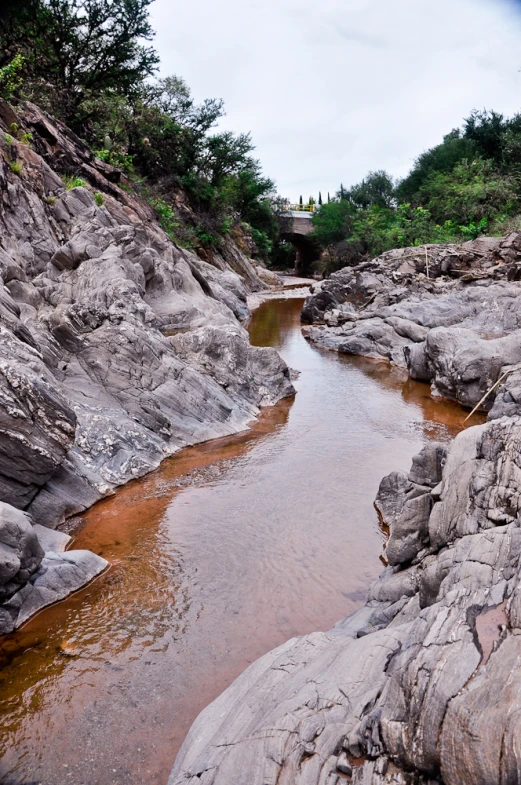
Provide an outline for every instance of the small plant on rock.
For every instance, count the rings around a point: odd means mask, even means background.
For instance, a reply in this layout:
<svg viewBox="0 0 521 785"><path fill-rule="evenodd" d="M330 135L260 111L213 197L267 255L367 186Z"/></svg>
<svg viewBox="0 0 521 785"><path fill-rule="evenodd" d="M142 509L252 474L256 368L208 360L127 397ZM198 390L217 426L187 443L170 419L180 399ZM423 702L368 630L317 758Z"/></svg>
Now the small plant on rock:
<svg viewBox="0 0 521 785"><path fill-rule="evenodd" d="M21 161L14 161L10 163L10 168L13 173L19 176L21 175L22 170L23 166Z"/></svg>
<svg viewBox="0 0 521 785"><path fill-rule="evenodd" d="M65 185L67 191L71 190L77 187L84 187L87 185L86 181L78 177L74 176L67 176L63 175L62 179Z"/></svg>
<svg viewBox="0 0 521 785"><path fill-rule="evenodd" d="M175 231L179 225L177 218L171 205L161 199L157 198L152 201L151 203L159 217L160 223L163 229L169 236L173 240L175 240Z"/></svg>
<svg viewBox="0 0 521 785"><path fill-rule="evenodd" d="M95 203L96 201L97 206L101 207L104 203L104 195L100 192L96 192L94 195Z"/></svg>

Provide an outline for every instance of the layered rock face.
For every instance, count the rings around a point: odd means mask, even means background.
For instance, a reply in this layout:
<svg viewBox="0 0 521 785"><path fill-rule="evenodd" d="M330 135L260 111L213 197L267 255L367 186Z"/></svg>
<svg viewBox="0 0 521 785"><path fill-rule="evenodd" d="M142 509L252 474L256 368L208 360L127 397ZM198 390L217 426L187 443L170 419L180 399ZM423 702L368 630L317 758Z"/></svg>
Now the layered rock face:
<svg viewBox="0 0 521 785"><path fill-rule="evenodd" d="M274 350L251 347L241 321L248 317L247 294L265 287L249 260L236 248L211 265L175 245L157 224L152 209L134 193L118 186L122 174L98 160L68 129L29 104L13 109L0 101L0 500L27 512L35 524L54 527L66 517L85 509L117 486L146 473L182 447L244 430L262 407L294 393L287 368ZM44 595L51 583L75 583L73 572L91 573L95 566L82 561L72 566L68 554L40 564L35 584ZM18 625L26 617L27 597L12 598L12 578L4 582L0 565L0 592L11 596L6 614ZM58 172L83 178L85 184L67 190ZM34 580L20 567L18 588ZM64 580L51 579L61 571Z"/></svg>
<svg viewBox="0 0 521 785"><path fill-rule="evenodd" d="M391 533L386 552L390 565L372 587L365 606L328 633L316 633L293 640L256 662L214 703L198 717L178 757L168 785L186 783L260 785L273 782L297 785L327 785L348 780L363 785L428 783L502 785L520 782L520 694L521 630L520 599L521 540L519 494L521 474L521 416L474 427L460 434L449 448L431 443L415 458L409 475L395 473L382 482L376 504Z"/></svg>
<svg viewBox="0 0 521 785"><path fill-rule="evenodd" d="M339 271L320 284L306 301L302 314L303 323L321 323L307 329L307 337L317 345L344 353L383 359L407 368L412 378L431 383L434 394L454 399L471 409L504 373L521 363L521 284L517 283L521 265L521 234L514 234L506 238L484 238L458 246L432 246L391 251L372 261ZM508 413L516 394L514 379L507 382L515 392L504 400L503 413ZM482 408L488 411L494 403L495 393L488 397Z"/></svg>

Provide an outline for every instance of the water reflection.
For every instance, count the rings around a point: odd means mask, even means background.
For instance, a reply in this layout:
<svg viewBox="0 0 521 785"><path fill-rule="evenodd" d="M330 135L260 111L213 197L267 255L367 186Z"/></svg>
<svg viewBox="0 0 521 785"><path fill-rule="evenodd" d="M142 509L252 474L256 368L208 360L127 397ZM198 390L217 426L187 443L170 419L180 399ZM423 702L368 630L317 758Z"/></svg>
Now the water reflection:
<svg viewBox="0 0 521 785"><path fill-rule="evenodd" d="M393 469L407 468L413 455L429 437L447 439L460 428L465 413L453 405L430 401L427 386L411 382L384 364L316 350L302 338L299 321L301 300L269 301L257 311L250 326L253 343L278 347L290 366L300 371L297 397L264 412L252 431L185 450L154 473L95 506L85 517L73 546L101 553L113 566L84 591L45 611L0 644L1 781L55 785L164 784L176 751L195 715L253 660L293 635L328 628L363 602L368 585L381 569L379 555L382 536L372 502L381 477Z"/></svg>

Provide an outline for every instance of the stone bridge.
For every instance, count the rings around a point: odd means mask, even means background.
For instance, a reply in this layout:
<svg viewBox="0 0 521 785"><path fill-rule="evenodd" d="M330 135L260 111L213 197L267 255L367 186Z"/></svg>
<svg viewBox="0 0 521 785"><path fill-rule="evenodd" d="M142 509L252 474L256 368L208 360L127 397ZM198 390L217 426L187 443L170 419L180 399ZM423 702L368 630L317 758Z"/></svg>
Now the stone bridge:
<svg viewBox="0 0 521 785"><path fill-rule="evenodd" d="M309 237L313 231L312 220L312 212L299 210L289 210L279 216L280 238L291 243L295 247L296 253L295 270L296 274L303 276L310 274L312 263L318 259L319 253L315 243Z"/></svg>

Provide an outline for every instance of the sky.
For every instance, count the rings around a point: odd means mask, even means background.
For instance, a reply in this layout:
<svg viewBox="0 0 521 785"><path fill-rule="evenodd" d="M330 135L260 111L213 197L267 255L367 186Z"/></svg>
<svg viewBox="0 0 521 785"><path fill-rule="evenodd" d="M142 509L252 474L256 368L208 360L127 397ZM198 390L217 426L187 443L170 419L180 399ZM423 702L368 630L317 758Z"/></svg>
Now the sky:
<svg viewBox="0 0 521 785"><path fill-rule="evenodd" d="M339 190L360 181L368 171L385 169L396 177L405 177L417 155L437 143L475 109L490 108L509 116L521 110L521 0L261 0L156 0L151 7L152 23L157 32L155 43L162 60L161 76L176 74L186 80L196 100L223 98L227 113L220 126L235 132L250 132L265 174L275 180L278 192L292 201Z"/></svg>

